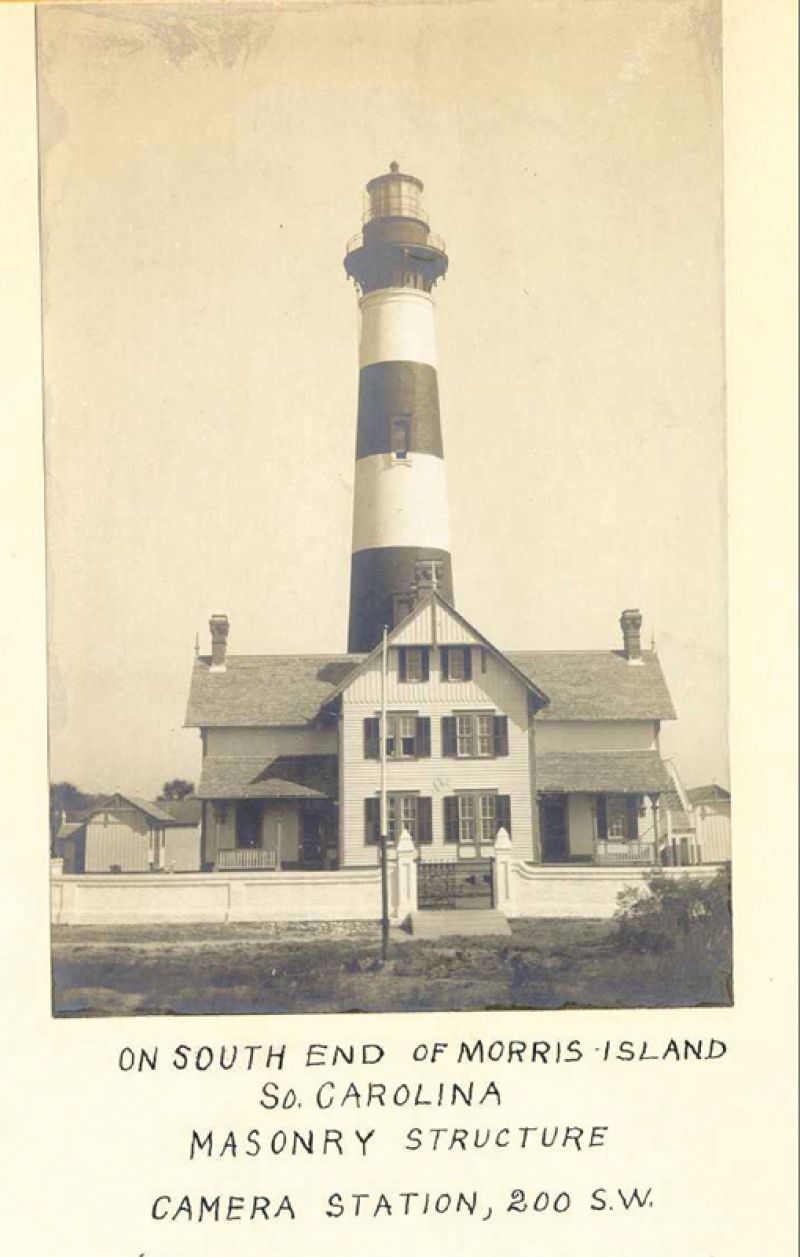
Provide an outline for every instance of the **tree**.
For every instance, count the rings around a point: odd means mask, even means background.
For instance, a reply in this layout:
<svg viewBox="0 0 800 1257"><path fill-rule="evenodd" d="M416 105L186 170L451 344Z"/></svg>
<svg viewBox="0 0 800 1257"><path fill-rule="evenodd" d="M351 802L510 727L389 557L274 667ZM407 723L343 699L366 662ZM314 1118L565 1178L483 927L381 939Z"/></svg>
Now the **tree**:
<svg viewBox="0 0 800 1257"><path fill-rule="evenodd" d="M59 782L50 784L50 810L64 811L72 813L82 811L89 807L92 801L92 797L81 790L70 782Z"/></svg>
<svg viewBox="0 0 800 1257"><path fill-rule="evenodd" d="M64 814L84 812L92 805L93 797L83 792L71 782L59 782L50 784L49 801L49 814L51 849L51 855L54 849L53 845Z"/></svg>
<svg viewBox="0 0 800 1257"><path fill-rule="evenodd" d="M184 779L177 778L168 781L164 783L160 797L161 799L171 801L179 801L194 793L194 783Z"/></svg>

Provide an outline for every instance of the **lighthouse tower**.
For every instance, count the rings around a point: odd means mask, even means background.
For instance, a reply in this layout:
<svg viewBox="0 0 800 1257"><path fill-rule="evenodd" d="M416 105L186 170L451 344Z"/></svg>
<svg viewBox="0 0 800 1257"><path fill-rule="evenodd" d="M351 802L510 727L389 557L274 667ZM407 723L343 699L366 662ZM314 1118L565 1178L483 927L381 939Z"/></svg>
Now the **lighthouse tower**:
<svg viewBox="0 0 800 1257"><path fill-rule="evenodd" d="M344 266L358 287L361 318L359 353L359 384L348 650L356 652L370 651L379 641L384 624L392 625L408 610L421 572L452 602L453 594L446 491L436 368L433 288L449 267L444 242L430 231L422 203L423 182L391 163L389 172L368 182L363 231L348 244Z"/></svg>

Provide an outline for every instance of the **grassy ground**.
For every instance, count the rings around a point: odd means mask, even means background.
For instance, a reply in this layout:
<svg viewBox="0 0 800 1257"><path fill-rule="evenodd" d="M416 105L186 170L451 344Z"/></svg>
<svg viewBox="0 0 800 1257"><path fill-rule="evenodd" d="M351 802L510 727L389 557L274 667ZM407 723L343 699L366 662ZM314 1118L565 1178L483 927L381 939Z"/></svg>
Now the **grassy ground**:
<svg viewBox="0 0 800 1257"><path fill-rule="evenodd" d="M305 926L245 925L149 927L56 927L53 931L53 1009L57 1016L154 1014L462 1010L713 1006L731 1003L729 945L721 954L686 943L659 954L633 954L620 950L612 921L513 921L511 937L420 940L394 935L388 965L381 969L378 926Z"/></svg>

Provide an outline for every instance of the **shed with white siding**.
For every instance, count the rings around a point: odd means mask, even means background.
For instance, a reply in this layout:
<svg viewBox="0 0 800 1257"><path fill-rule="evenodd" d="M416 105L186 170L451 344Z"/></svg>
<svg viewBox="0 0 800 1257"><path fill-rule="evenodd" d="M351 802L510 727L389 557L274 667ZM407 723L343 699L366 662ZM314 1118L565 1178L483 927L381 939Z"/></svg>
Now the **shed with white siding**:
<svg viewBox="0 0 800 1257"><path fill-rule="evenodd" d="M86 820L84 872L90 873L162 871L165 867L166 833L175 823L171 815L158 805L132 795L124 795L118 792L106 803L94 810Z"/></svg>

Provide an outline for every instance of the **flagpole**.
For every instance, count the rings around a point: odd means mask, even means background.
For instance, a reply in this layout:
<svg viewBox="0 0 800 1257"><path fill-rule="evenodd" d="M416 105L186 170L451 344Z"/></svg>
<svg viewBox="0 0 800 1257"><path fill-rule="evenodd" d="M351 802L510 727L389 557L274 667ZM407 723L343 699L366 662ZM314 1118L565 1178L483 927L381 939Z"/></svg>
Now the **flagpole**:
<svg viewBox="0 0 800 1257"><path fill-rule="evenodd" d="M384 626L382 644L381 683L380 752L380 851L381 873L381 927L382 959L385 964L388 957L389 927L388 859L387 843L388 837L387 759L386 753L387 731L387 684L388 662L388 628Z"/></svg>

